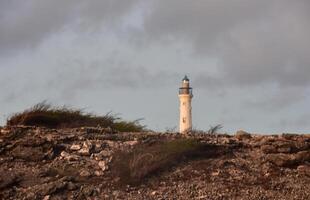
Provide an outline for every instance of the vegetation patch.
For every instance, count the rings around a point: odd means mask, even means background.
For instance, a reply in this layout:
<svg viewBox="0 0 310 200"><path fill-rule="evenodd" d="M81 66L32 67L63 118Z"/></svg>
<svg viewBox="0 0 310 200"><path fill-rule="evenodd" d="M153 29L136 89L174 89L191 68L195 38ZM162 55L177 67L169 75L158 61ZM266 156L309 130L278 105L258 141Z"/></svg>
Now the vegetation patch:
<svg viewBox="0 0 310 200"><path fill-rule="evenodd" d="M85 113L82 109L77 109L69 108L65 106L60 107L56 107L43 101L43 102L37 104L30 108L18 113L13 114L7 121L7 125L11 126L15 125L38 126L46 127L51 128L72 128L85 126L90 127L108 127L112 128L112 130L124 132L126 131L131 132L140 132L145 130L144 126L140 125L139 120L131 121L125 121L118 117L110 113L103 116L100 116L89 113Z"/></svg>
<svg viewBox="0 0 310 200"><path fill-rule="evenodd" d="M160 172L168 169L183 161L184 161L208 155L208 150L214 148L206 144L202 143L198 140L194 139L178 139L174 140L166 141L156 142L158 143L140 145L135 148L129 152L118 152L115 154L111 169L115 176L119 178L119 182L121 185L125 185L129 184L134 185L141 183L144 179Z"/></svg>

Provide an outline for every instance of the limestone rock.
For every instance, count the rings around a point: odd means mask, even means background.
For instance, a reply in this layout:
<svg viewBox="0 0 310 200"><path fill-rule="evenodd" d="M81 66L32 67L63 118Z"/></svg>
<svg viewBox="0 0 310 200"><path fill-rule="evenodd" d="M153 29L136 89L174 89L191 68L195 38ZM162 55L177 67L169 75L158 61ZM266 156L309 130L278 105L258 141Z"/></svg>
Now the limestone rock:
<svg viewBox="0 0 310 200"><path fill-rule="evenodd" d="M45 195L47 196L44 196L43 200L49 200L50 199L50 195Z"/></svg>
<svg viewBox="0 0 310 200"><path fill-rule="evenodd" d="M22 159L26 161L40 161L44 159L45 155L45 154L42 147L32 147L19 145L13 149L11 153L14 158Z"/></svg>
<svg viewBox="0 0 310 200"><path fill-rule="evenodd" d="M105 161L100 161L99 160L98 165L102 170L102 171L106 171L108 168L108 167Z"/></svg>
<svg viewBox="0 0 310 200"><path fill-rule="evenodd" d="M2 128L0 131L1 134L7 134L11 132L11 130L10 129Z"/></svg>
<svg viewBox="0 0 310 200"><path fill-rule="evenodd" d="M87 148L83 148L79 150L78 153L83 156L89 156L90 154L90 150Z"/></svg>
<svg viewBox="0 0 310 200"><path fill-rule="evenodd" d="M94 147L94 152L97 153L101 151L102 149L103 148L101 143L96 143Z"/></svg>
<svg viewBox="0 0 310 200"><path fill-rule="evenodd" d="M278 147L277 150L278 153L290 153L292 150L292 148L288 146L289 147Z"/></svg>
<svg viewBox="0 0 310 200"><path fill-rule="evenodd" d="M251 139L252 138L250 133L247 132L242 130L238 130L235 135L235 137L239 140L247 139Z"/></svg>
<svg viewBox="0 0 310 200"><path fill-rule="evenodd" d="M310 136L301 135L287 136L253 135L248 139L237 139L237 137L220 134L216 137L205 134L191 134L186 138L176 134L167 134L151 132L145 133L104 133L93 128L88 132L79 128L61 128L56 130L37 127L4 127L10 132L0 135L0 165L0 199L121 199L216 199L310 199L309 171L310 153ZM139 152L143 153L149 153L155 156L158 149L152 147L163 142L187 138L198 140L204 147L202 154L190 154L180 158L181 163L177 161L159 171L160 161L154 165L148 165L147 160L138 165L135 172L139 173L144 170L151 170L150 176L145 177L145 179L133 179L132 183L126 181L134 175L131 171L135 161L141 159ZM174 147L170 150L180 150ZM90 154L94 156L81 156ZM170 156L164 159L174 158ZM82 154L78 152L83 149Z"/></svg>
<svg viewBox="0 0 310 200"><path fill-rule="evenodd" d="M75 184L70 181L70 182L67 183L67 189L71 191L76 189L79 188L75 185L77 184Z"/></svg>
<svg viewBox="0 0 310 200"><path fill-rule="evenodd" d="M40 185L36 185L35 191L37 195L47 196L52 194L56 192L57 191L63 190L67 188L67 177L64 177L60 179L55 181Z"/></svg>
<svg viewBox="0 0 310 200"><path fill-rule="evenodd" d="M77 151L81 149L81 146L78 144L73 144L70 148L70 150Z"/></svg>
<svg viewBox="0 0 310 200"><path fill-rule="evenodd" d="M277 153L277 148L273 145L263 145L259 148L261 149L263 153L268 154L273 153Z"/></svg>
<svg viewBox="0 0 310 200"><path fill-rule="evenodd" d="M285 167L289 166L293 164L291 157L291 155L285 154L268 154L266 157L266 159L267 161L272 163L279 167Z"/></svg>
<svg viewBox="0 0 310 200"><path fill-rule="evenodd" d="M84 177L88 177L92 175L91 174L88 170L84 169L83 168L80 172L80 176Z"/></svg>
<svg viewBox="0 0 310 200"><path fill-rule="evenodd" d="M60 155L61 157L62 158L69 161L76 161L80 160L80 157L76 155L72 155L64 151L62 151Z"/></svg>
<svg viewBox="0 0 310 200"><path fill-rule="evenodd" d="M78 151L79 154L85 156L89 156L91 153L91 151L93 147L92 143L91 143L88 141L87 141L83 143L83 147Z"/></svg>
<svg viewBox="0 0 310 200"><path fill-rule="evenodd" d="M124 145L133 146L139 143L138 142L137 140L132 140L134 141L128 141L124 142Z"/></svg>
<svg viewBox="0 0 310 200"><path fill-rule="evenodd" d="M104 174L103 171L99 170L96 170L94 174L97 176L102 176Z"/></svg>
<svg viewBox="0 0 310 200"><path fill-rule="evenodd" d="M310 165L299 165L297 168L298 173L302 175L305 175L310 176Z"/></svg>
<svg viewBox="0 0 310 200"><path fill-rule="evenodd" d="M20 178L17 174L5 172L7 173L3 174L5 173L0 174L0 190L3 189L7 187L11 187L18 184L21 179Z"/></svg>
<svg viewBox="0 0 310 200"><path fill-rule="evenodd" d="M100 156L104 157L108 157L112 155L112 151L106 150L104 150L99 153L100 155Z"/></svg>
<svg viewBox="0 0 310 200"><path fill-rule="evenodd" d="M269 154L266 156L266 160L280 167L287 167L296 166L296 165L305 163L310 161L310 151L303 151L293 154L287 154L281 153L273 154Z"/></svg>
<svg viewBox="0 0 310 200"><path fill-rule="evenodd" d="M119 144L117 142L109 140L106 140L105 142L110 148L115 149L113 148L118 148L119 146Z"/></svg>
<svg viewBox="0 0 310 200"><path fill-rule="evenodd" d="M294 162L300 164L308 162L310 162L310 150L306 150L308 151L301 151L295 154L293 154L293 158L292 158Z"/></svg>

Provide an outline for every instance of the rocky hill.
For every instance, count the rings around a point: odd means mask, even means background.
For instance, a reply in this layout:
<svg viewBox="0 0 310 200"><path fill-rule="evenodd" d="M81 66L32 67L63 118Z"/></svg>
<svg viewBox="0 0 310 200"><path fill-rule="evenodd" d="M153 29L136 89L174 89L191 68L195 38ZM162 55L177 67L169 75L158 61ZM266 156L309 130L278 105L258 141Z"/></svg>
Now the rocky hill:
<svg viewBox="0 0 310 200"><path fill-rule="evenodd" d="M108 129L100 128L50 129L43 128L19 126L1 128L0 139L0 199L145 199L310 199L310 136L285 134L272 136L252 135L240 131L235 136L223 135L193 134L186 136L170 133L156 133L152 132L136 133L115 133Z"/></svg>

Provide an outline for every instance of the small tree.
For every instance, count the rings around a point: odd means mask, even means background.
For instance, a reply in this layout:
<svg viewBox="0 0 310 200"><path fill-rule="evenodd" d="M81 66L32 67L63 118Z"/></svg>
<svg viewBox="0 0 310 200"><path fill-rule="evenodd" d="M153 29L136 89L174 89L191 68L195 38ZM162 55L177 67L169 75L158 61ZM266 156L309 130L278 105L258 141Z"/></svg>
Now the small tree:
<svg viewBox="0 0 310 200"><path fill-rule="evenodd" d="M208 134L215 135L217 134L219 130L223 128L224 127L220 124L219 124L215 126L210 126L210 129L208 130Z"/></svg>

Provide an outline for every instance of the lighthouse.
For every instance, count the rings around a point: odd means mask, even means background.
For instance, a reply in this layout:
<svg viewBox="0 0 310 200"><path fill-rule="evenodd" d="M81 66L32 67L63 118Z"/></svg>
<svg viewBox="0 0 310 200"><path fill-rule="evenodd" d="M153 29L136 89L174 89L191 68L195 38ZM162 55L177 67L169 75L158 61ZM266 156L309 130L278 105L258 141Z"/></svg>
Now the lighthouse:
<svg viewBox="0 0 310 200"><path fill-rule="evenodd" d="M185 74L185 77L183 78L181 87L179 89L179 95L180 107L179 132L183 134L185 134L192 130L192 115L191 111L192 111L191 105L191 101L193 97L192 90L192 89L190 86L189 80L187 76Z"/></svg>

